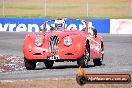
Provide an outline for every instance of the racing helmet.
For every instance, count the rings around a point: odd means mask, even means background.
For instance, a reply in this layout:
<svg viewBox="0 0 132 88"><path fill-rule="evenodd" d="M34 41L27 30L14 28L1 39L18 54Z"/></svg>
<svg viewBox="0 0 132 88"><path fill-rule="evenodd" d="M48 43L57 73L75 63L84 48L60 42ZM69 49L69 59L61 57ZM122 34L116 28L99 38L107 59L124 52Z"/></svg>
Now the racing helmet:
<svg viewBox="0 0 132 88"><path fill-rule="evenodd" d="M88 26L90 30L91 27L91 29L95 29L95 28L92 23L93 22L89 22Z"/></svg>
<svg viewBox="0 0 132 88"><path fill-rule="evenodd" d="M65 23L64 19L59 19L55 20L55 28L58 30L64 28L64 25Z"/></svg>

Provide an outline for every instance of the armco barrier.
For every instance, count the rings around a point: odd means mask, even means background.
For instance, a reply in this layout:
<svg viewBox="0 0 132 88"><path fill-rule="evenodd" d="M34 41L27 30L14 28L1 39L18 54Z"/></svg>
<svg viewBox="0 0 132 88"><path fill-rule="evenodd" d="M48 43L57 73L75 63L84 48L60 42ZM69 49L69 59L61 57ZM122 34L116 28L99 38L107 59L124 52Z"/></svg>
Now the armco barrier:
<svg viewBox="0 0 132 88"><path fill-rule="evenodd" d="M110 34L132 34L132 19L110 19Z"/></svg>
<svg viewBox="0 0 132 88"><path fill-rule="evenodd" d="M49 18L0 18L0 31L4 31L15 32L39 32L40 25L41 26L44 22L45 21L51 19ZM93 26L97 29L98 33L109 33L110 31L110 20L108 19L85 19L88 20L91 22L92 22Z"/></svg>

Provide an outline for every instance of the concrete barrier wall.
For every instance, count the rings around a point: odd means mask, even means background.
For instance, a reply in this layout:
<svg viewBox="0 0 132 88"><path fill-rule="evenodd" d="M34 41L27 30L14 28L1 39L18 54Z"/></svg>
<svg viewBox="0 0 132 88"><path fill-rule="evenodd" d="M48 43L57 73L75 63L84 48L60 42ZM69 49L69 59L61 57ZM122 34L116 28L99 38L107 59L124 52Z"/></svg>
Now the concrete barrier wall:
<svg viewBox="0 0 132 88"><path fill-rule="evenodd" d="M110 34L132 34L132 19L110 19Z"/></svg>
<svg viewBox="0 0 132 88"><path fill-rule="evenodd" d="M39 32L39 29L40 25L41 25L45 22L43 21L49 20L49 18L0 18L0 31L16 32ZM108 19L85 19L90 21L92 22L94 27L97 29L98 33L109 33L110 31L110 20Z"/></svg>

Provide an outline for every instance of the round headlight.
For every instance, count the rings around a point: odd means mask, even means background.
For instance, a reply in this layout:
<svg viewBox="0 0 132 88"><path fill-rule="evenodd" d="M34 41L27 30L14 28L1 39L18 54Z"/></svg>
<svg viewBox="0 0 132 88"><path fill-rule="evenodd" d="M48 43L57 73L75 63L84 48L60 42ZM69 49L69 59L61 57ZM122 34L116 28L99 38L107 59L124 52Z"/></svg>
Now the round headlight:
<svg viewBox="0 0 132 88"><path fill-rule="evenodd" d="M68 46L72 44L72 39L68 36L64 38L64 43L67 47Z"/></svg>
<svg viewBox="0 0 132 88"><path fill-rule="evenodd" d="M35 45L39 47L40 46L43 44L43 39L42 41L41 37L37 37L35 40Z"/></svg>

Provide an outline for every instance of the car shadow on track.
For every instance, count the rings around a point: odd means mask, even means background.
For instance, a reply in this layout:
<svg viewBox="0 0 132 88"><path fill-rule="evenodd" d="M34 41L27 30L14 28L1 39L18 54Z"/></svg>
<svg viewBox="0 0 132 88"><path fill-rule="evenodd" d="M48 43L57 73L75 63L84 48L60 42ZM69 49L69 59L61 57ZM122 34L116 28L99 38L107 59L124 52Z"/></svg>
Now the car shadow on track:
<svg viewBox="0 0 132 88"><path fill-rule="evenodd" d="M60 65L58 66L54 66L50 69L66 69L75 68L79 68L78 65ZM43 68L37 68L34 70L39 70L48 69L45 67L41 67ZM84 68L87 68L96 67L93 65L87 65L89 66Z"/></svg>

